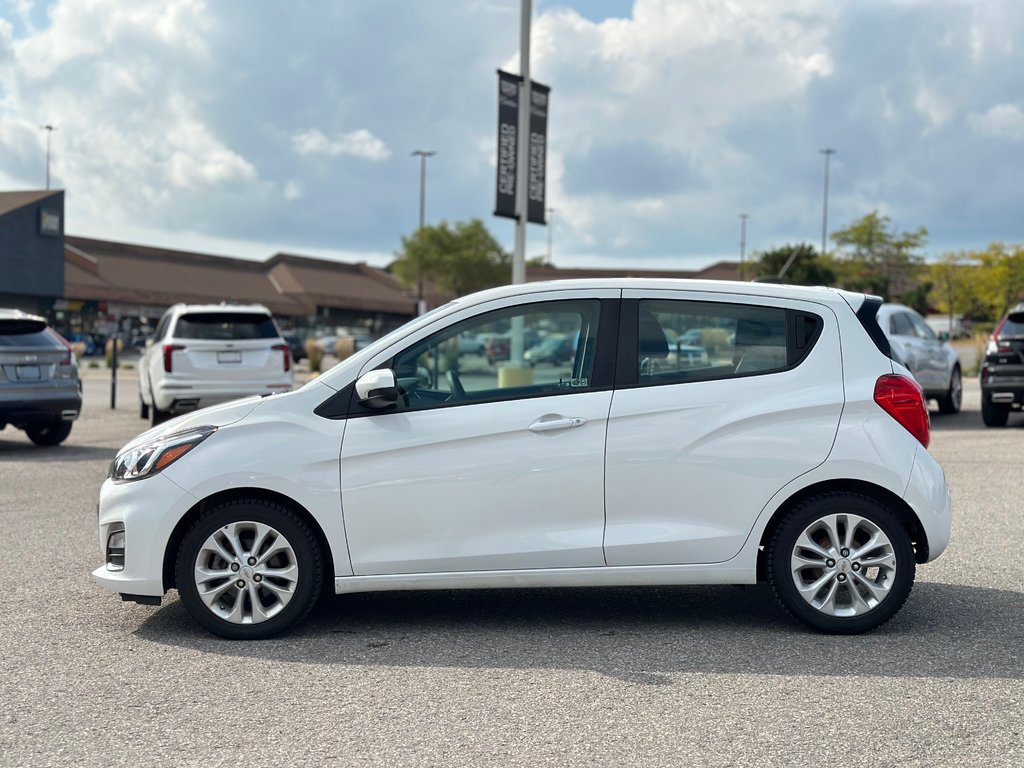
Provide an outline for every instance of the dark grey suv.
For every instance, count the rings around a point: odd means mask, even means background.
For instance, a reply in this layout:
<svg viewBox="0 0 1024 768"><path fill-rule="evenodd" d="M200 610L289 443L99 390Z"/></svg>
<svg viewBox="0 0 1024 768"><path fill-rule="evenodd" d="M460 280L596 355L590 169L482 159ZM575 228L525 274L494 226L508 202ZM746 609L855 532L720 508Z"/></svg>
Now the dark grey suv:
<svg viewBox="0 0 1024 768"><path fill-rule="evenodd" d="M0 430L9 425L24 430L35 445L50 446L63 442L70 434L73 420L79 416L82 404L81 387L75 356L63 339L49 328L44 318L9 309L0 309Z"/></svg>
<svg viewBox="0 0 1024 768"><path fill-rule="evenodd" d="M982 417L986 426L1001 427L1006 425L1011 410L1024 408L1024 302L1010 310L997 326L988 343L980 371L980 378L982 393Z"/></svg>

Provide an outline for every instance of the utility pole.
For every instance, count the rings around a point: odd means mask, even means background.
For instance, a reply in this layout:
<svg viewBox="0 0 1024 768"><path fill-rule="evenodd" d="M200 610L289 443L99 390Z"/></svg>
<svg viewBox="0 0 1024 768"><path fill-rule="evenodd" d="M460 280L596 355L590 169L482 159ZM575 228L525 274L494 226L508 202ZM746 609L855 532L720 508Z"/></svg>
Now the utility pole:
<svg viewBox="0 0 1024 768"><path fill-rule="evenodd" d="M50 168L51 142L52 132L58 128L52 124L47 124L39 127L47 132L46 157L45 189L50 190Z"/></svg>
<svg viewBox="0 0 1024 768"><path fill-rule="evenodd" d="M831 155L836 154L836 150L829 148L825 148L818 151L825 156L824 183L823 208L823 216L821 246L821 256L825 256L827 244L828 199L829 191L829 181L830 159Z"/></svg>
<svg viewBox="0 0 1024 768"><path fill-rule="evenodd" d="M530 47L530 35L532 15L532 0L521 0L520 39L520 81L518 107L516 186L515 205L516 218L515 241L512 264L512 284L522 284L526 282L525 258L528 212L528 201L531 98ZM519 369L523 368L524 339L523 318L517 315L512 321L510 344L510 365Z"/></svg>
<svg viewBox="0 0 1024 768"><path fill-rule="evenodd" d="M434 150L414 150L410 155L420 157L420 182L419 205L419 226L416 234L421 234L424 227L425 211L426 169L426 159L436 154ZM422 264L422 251L417 254L417 315L425 314L424 280ZM420 248L424 245L420 243Z"/></svg>
<svg viewBox="0 0 1024 768"><path fill-rule="evenodd" d="M740 213L739 217L741 221L740 250L740 280L745 281L745 258L746 236L746 229L747 221L749 217L749 213Z"/></svg>
<svg viewBox="0 0 1024 768"><path fill-rule="evenodd" d="M547 250L546 259L548 263L552 263L552 248L553 226L553 222L552 215L557 211L552 207L546 208L547 218Z"/></svg>

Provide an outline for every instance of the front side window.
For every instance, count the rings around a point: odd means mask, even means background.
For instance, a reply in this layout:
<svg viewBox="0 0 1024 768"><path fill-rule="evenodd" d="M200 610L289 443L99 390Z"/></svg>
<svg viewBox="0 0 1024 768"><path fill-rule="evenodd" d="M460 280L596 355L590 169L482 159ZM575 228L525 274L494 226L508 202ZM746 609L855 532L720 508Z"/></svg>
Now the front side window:
<svg viewBox="0 0 1024 768"><path fill-rule="evenodd" d="M637 382L642 385L655 385L709 380L781 371L793 366L808 352L821 330L822 320L815 315L767 306L671 300L641 300L638 305Z"/></svg>
<svg viewBox="0 0 1024 768"><path fill-rule="evenodd" d="M173 337L181 339L227 340L268 339L277 338L279 334L271 316L261 313L224 312L184 313L177 321Z"/></svg>
<svg viewBox="0 0 1024 768"><path fill-rule="evenodd" d="M574 300L533 304L489 312L454 325L413 345L397 355L392 362L403 396L399 409L420 409L457 404L539 396L585 390L592 386L600 304L599 300Z"/></svg>

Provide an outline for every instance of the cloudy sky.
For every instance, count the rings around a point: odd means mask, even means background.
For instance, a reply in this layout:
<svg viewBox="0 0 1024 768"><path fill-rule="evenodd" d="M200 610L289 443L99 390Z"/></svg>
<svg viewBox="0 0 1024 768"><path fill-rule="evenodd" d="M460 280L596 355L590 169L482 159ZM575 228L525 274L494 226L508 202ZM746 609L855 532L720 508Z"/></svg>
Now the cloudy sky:
<svg viewBox="0 0 1024 768"><path fill-rule="evenodd" d="M554 260L559 266L640 266L694 268L739 255L740 212L749 213L747 252L795 242L820 244L825 146L838 150L831 160L829 224L838 228L877 208L902 229L929 228L928 255L1024 239L1024 2L1013 0L534 0L532 77L551 86L548 185ZM0 0L0 191L44 187L46 123L53 123L52 186L67 189L67 233L262 259L279 250L385 264L418 221L419 148L438 152L428 163L427 221L480 219L510 248L514 224L494 217L497 67L518 71L519 1L505 0ZM548 232L531 225L528 256L545 254Z"/></svg>

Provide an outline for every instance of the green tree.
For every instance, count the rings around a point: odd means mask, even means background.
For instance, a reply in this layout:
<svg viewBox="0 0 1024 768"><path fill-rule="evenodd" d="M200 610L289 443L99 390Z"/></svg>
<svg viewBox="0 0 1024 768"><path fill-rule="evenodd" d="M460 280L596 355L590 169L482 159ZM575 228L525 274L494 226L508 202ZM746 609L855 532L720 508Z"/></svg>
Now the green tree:
<svg viewBox="0 0 1024 768"><path fill-rule="evenodd" d="M1001 243L992 243L984 252L976 253L975 257L981 268L980 273L979 286L982 299L991 309L993 318L1001 317L1009 308L1017 304L1024 295L1024 247L1017 245L1008 246Z"/></svg>
<svg viewBox="0 0 1024 768"><path fill-rule="evenodd" d="M943 314L968 316L974 319L990 319L991 310L986 307L981 295L980 281L981 273L976 254L962 251L946 253L928 267L928 280L933 285L929 297L929 303Z"/></svg>
<svg viewBox="0 0 1024 768"><path fill-rule="evenodd" d="M479 219L458 223L452 225L445 222L435 226L425 226L410 236L402 238L402 248L396 255L392 268L397 277L407 286L417 286L422 271L423 279L432 282L443 291L460 296L490 287L509 283L511 275L511 256L503 250Z"/></svg>
<svg viewBox="0 0 1024 768"><path fill-rule="evenodd" d="M830 259L821 257L811 245L805 243L796 245L791 244L770 250L756 253L750 272L758 276L777 276L788 262L789 266L783 278L784 283L796 285L832 285L835 281L836 275Z"/></svg>
<svg viewBox="0 0 1024 768"><path fill-rule="evenodd" d="M915 231L898 233L892 230L890 218L874 211L833 234L832 239L841 249L836 262L839 280L845 288L879 294L888 299L901 297L913 288L913 283L923 259L918 252L927 242L928 229L921 227Z"/></svg>

